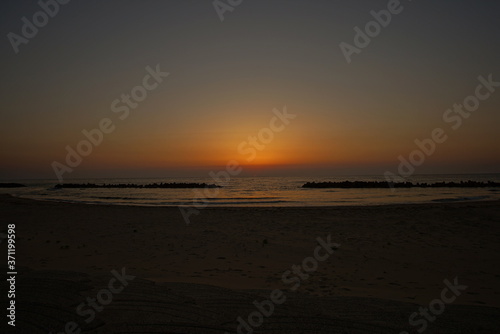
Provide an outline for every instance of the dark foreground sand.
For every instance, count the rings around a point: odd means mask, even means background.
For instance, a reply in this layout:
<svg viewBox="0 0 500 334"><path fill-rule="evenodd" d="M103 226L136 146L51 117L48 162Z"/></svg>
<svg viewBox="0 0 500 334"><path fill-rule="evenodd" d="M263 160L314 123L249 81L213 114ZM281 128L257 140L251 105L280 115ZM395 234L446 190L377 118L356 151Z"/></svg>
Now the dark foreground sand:
<svg viewBox="0 0 500 334"><path fill-rule="evenodd" d="M71 333L124 333L237 333L238 317L248 321L248 315L257 310L252 302L268 300L273 289L280 289L286 298L259 326L240 327L240 333L399 333L404 330L413 333L425 329L425 333L500 333L500 202L451 203L365 207L279 208L214 208L202 210L187 227L178 208L131 207L43 202L0 196L0 206L2 221L1 232L5 233L7 224L15 223L17 240L16 329L8 328L6 333L61 333L68 322L74 321L78 327ZM328 235L341 246L306 276L289 273L286 277L295 281L283 281L282 274L315 254L319 238L326 240ZM412 325L408 317L442 296L446 278L451 283L456 279L465 288L436 316L429 319L417 314ZM106 295L113 269L121 273L123 267L127 275L135 275L120 292ZM92 311L86 299L111 296L112 300L99 311ZM86 315L79 315L75 309L82 303ZM8 287L4 280L1 286L4 297ZM449 299L455 295L448 289L444 296ZM6 273L6 255L0 269ZM299 280L301 285L294 291L290 290ZM6 254L4 239L0 248ZM122 285L115 279L115 290ZM321 256L328 253L321 247Z"/></svg>

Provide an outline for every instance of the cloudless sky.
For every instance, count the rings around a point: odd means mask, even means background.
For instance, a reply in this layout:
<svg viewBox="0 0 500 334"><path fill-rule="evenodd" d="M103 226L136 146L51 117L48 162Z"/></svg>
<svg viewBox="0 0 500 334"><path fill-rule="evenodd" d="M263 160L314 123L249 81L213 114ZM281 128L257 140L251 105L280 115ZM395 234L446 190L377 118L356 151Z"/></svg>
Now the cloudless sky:
<svg viewBox="0 0 500 334"><path fill-rule="evenodd" d="M450 137L417 169L417 173L443 173L500 172L500 88L454 132L442 119L444 111L475 92L479 75L493 75L500 82L500 5L499 1L453 0L434 1L426 0L402 1L403 9L348 65L339 47L340 42L353 43L355 26L362 27L373 19L369 11L387 8L388 1L276 0L245 0L231 12L226 12L222 23L211 0L122 0L118 1L72 0L61 9L16 55L6 35L10 32L21 34L22 16L30 19L40 8L36 1L2 1L1 6L1 66L0 178L56 178L51 165L53 161L65 162L67 144L74 148L84 137L80 131L96 128L102 118L111 118L116 127L69 176L74 177L202 176L234 159L244 165L247 172L253 175L305 175L376 174L397 170L399 154L406 157L416 148L413 140L428 138L435 127L444 128ZM147 66L157 66L171 74L122 122L110 108L111 102L141 83ZM273 108L282 109L298 116L249 163L238 151L238 145L268 126Z"/></svg>

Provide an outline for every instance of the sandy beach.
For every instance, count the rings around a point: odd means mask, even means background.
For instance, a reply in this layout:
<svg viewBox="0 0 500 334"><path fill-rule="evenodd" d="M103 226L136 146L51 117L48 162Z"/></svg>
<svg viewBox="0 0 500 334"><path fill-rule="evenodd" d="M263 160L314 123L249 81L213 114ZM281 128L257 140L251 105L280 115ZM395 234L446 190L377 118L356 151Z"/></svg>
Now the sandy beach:
<svg viewBox="0 0 500 334"><path fill-rule="evenodd" d="M0 269L5 277L0 284L3 310L0 334L413 334L500 334L500 75L499 71L500 1L268 1L219 0L117 1L22 0L1 2L3 38L0 173Z"/></svg>
<svg viewBox="0 0 500 334"><path fill-rule="evenodd" d="M422 306L428 308L433 300L440 299L447 282L462 287L452 302L444 303L445 309L425 324L425 333L492 333L500 328L500 202L496 201L355 207L253 208L206 208L186 226L178 208L90 205L27 200L3 195L0 202L4 234L8 224L16 224L16 259L18 268L16 333L64 333L65 324L73 320L84 333L238 333L238 317L246 320L247 325L239 328L242 333L412 333L424 327L423 320L419 325L409 324L409 317ZM133 277L92 320L78 314L75 310L88 297L96 297L113 277L112 271L121 272ZM271 292L277 289L287 299L280 304L274 304L272 314L265 316L259 326L248 325L248 316L257 309L253 302L269 300ZM330 253L325 245L329 241L340 245ZM304 267L297 274L292 270L294 265ZM413 320L426 319L420 315Z"/></svg>

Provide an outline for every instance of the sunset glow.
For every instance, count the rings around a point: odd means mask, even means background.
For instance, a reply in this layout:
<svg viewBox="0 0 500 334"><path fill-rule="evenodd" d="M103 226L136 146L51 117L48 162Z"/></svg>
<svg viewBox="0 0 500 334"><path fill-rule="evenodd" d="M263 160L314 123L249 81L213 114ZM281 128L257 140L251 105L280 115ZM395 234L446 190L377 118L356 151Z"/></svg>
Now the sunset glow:
<svg viewBox="0 0 500 334"><path fill-rule="evenodd" d="M281 171L284 176L300 169L300 175L314 175L322 172L377 174L397 168L399 155L408 157L415 148L415 139L426 139L435 128L444 128L450 138L418 169L418 173L463 172L497 172L500 167L497 127L500 122L500 94L494 93L455 131L443 119L443 113L475 91L479 76L499 78L496 53L497 44L464 33L459 45L473 45L455 53L458 41L445 34L451 23L436 19L431 26L388 29L355 59L367 59L347 64L337 43L352 38L352 22L345 17L358 15L355 7L338 7L319 1L307 8L315 19L308 19L298 7L266 8L261 24L248 31L245 18L263 10L259 4L238 13L241 18L231 23L231 29L222 29L217 19L202 29L192 26L186 27L178 12L200 15L187 3L171 11L166 3L154 2L139 30L116 18L97 17L92 25L81 31L78 26L86 22L85 15L78 15L72 23L71 13L92 11L86 4L67 6L68 15L56 20L17 56L10 50L2 51L4 58L4 109L9 111L1 124L3 148L1 173L6 177L54 177L53 161L64 163L68 146L74 149L85 137L81 131L96 129L102 119L109 118L114 128L71 173L71 177L99 177L103 171L114 169L119 175L170 176L199 176L232 160L252 168L251 174ZM274 110L284 106L297 117L249 161L250 153L240 154L238 146L268 126ZM105 30L114 25L118 36L136 37L132 51L127 38L119 38L111 45L102 44L92 53L85 51L96 47L92 36ZM421 5L402 13L408 22L418 22L419 15L434 16ZM118 17L145 10L140 3L128 2L116 10ZM488 26L492 19L482 19L473 29L495 33L499 27ZM41 56L56 47L73 57L51 58ZM186 36L182 40L163 32L184 26ZM432 42L419 42L422 30L435 32ZM64 43L78 32L81 36L78 44ZM32 79L28 85L22 80L24 73L31 73ZM135 95L147 94L132 108ZM273 19L285 13L286 19L279 24ZM311 26L306 34L301 27L305 25ZM405 53L394 63L394 55ZM454 67L449 66L449 58L454 58ZM17 9L13 7L11 16L15 18ZM403 28L408 29L404 35L397 32ZM56 33L63 28L68 35ZM16 64L22 61L23 72Z"/></svg>

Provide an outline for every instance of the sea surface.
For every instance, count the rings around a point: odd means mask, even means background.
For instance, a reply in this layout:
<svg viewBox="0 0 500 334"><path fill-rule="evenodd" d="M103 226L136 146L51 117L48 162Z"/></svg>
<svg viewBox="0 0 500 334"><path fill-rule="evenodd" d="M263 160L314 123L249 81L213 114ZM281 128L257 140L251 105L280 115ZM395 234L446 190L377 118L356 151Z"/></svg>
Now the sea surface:
<svg viewBox="0 0 500 334"><path fill-rule="evenodd" d="M18 182L29 186L25 188L0 189L0 193L7 193L23 198L43 200L102 204L156 206L200 205L215 206L330 206L353 205L378 205L404 203L447 202L461 201L500 200L500 188L426 188L392 189L322 189L300 188L305 182L342 181L386 181L382 175L370 176L305 177L233 177L223 188L215 189L88 189L55 189L56 180L11 180L7 182ZM144 184L166 182L178 182L217 183L208 176L193 178L91 179L80 179L66 180L65 183L125 183ZM457 174L455 175L417 175L410 177L407 181L432 183L446 181L489 181L500 182L500 174Z"/></svg>

